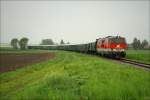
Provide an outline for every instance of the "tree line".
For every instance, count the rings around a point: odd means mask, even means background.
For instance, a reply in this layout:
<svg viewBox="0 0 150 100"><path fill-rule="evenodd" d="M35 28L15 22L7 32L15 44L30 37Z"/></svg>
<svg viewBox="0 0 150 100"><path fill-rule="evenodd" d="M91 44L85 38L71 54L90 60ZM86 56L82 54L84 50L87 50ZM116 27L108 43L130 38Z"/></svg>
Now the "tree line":
<svg viewBox="0 0 150 100"><path fill-rule="evenodd" d="M51 39L43 39L40 44L41 45L53 45L58 44L56 43ZM61 39L60 44L71 44L69 42L65 43L63 39L62 41Z"/></svg>
<svg viewBox="0 0 150 100"><path fill-rule="evenodd" d="M147 40L145 39L142 41L141 41L135 37L133 40L132 44L131 44L134 50L135 49L150 49L149 45Z"/></svg>
<svg viewBox="0 0 150 100"><path fill-rule="evenodd" d="M27 49L27 44L29 39L25 37L24 37L19 40L17 38L13 38L11 41L11 46L15 49L19 49L20 46L20 49L24 50Z"/></svg>
<svg viewBox="0 0 150 100"><path fill-rule="evenodd" d="M25 37L21 38L19 41L17 38L13 38L11 41L11 46L15 49L19 49L19 48L23 50L27 49L27 46L29 39ZM54 40L51 39L43 39L40 44L41 45L53 45L58 44L52 41ZM61 39L60 44L71 44L68 42L66 43L62 40Z"/></svg>

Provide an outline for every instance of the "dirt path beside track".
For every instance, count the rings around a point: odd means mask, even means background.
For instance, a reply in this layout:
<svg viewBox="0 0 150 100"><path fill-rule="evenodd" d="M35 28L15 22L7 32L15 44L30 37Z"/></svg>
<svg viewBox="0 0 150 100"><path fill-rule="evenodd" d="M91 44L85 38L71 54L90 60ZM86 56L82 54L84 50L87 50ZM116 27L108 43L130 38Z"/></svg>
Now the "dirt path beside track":
<svg viewBox="0 0 150 100"><path fill-rule="evenodd" d="M33 53L35 54L31 53L33 54L27 53L20 54L14 53L4 53L0 54L0 72L3 73L1 72L6 72L10 71L15 70L18 68L20 68L24 67L28 65L34 64L45 60L51 59L55 57L54 53Z"/></svg>

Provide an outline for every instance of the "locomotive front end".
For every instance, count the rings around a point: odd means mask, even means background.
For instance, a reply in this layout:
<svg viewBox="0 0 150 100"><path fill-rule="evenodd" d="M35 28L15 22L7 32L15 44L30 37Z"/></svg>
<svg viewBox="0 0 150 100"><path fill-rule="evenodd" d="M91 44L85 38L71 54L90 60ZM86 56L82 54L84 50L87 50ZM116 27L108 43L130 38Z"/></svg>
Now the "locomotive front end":
<svg viewBox="0 0 150 100"><path fill-rule="evenodd" d="M111 51L113 56L118 57L125 57L126 55L125 48L126 50L127 46L125 38L118 36L116 37L114 37L110 39L110 45Z"/></svg>

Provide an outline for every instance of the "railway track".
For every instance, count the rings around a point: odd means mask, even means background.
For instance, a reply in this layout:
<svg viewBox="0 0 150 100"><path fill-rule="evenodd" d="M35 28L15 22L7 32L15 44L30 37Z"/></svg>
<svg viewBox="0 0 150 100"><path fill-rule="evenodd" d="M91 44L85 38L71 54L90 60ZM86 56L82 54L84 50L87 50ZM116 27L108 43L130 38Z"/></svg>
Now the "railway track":
<svg viewBox="0 0 150 100"><path fill-rule="evenodd" d="M123 59L120 59L121 62L128 63L134 65L135 65L146 68L150 69L150 64L148 64L140 62L127 59L121 58Z"/></svg>

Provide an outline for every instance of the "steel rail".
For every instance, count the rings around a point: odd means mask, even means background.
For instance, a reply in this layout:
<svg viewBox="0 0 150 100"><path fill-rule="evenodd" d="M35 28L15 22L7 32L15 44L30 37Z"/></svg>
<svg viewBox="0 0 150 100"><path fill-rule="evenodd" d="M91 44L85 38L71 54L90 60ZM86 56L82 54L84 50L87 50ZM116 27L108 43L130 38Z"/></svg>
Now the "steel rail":
<svg viewBox="0 0 150 100"><path fill-rule="evenodd" d="M145 63L131 60L122 58L122 59L119 60L122 62L127 63L135 65L142 67L144 67L150 69L150 64Z"/></svg>

